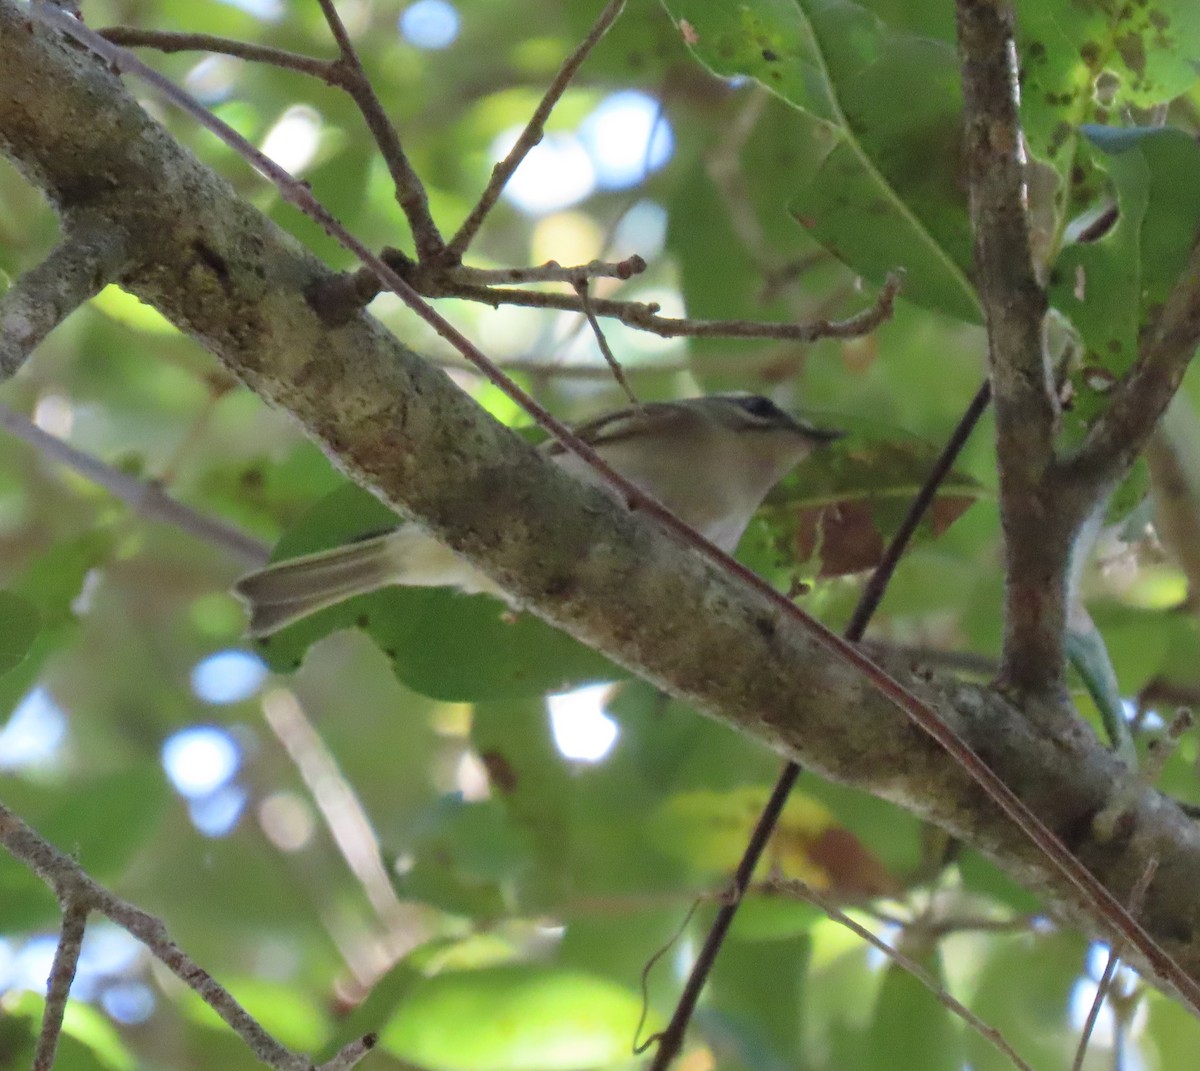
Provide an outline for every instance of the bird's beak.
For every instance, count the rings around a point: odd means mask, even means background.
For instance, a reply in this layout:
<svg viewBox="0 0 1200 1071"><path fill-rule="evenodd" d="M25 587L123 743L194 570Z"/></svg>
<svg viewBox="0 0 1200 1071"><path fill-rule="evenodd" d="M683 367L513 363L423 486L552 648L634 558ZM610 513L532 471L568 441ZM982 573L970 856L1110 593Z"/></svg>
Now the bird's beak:
<svg viewBox="0 0 1200 1071"><path fill-rule="evenodd" d="M797 420L796 422L803 435L818 444L826 444L843 438L848 432L837 429L816 427L802 420Z"/></svg>

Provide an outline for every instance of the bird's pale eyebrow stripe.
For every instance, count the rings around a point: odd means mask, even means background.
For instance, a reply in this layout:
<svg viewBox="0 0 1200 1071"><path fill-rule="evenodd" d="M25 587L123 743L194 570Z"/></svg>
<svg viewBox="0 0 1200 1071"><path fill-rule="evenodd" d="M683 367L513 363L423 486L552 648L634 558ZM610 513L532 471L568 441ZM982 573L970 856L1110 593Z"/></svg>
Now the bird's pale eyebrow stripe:
<svg viewBox="0 0 1200 1071"><path fill-rule="evenodd" d="M603 415L579 425L573 429L578 436L591 446L607 445L627 439L636 434L646 425L647 413L663 407L649 402L638 409L625 409ZM553 440L544 447L549 454L554 455L565 452L561 443Z"/></svg>

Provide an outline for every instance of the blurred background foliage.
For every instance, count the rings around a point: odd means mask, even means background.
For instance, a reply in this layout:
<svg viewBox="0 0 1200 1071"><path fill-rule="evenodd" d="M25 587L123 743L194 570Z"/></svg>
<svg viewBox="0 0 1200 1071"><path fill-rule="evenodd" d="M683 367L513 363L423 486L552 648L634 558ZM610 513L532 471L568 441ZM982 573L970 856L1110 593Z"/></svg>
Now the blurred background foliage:
<svg viewBox="0 0 1200 1071"><path fill-rule="evenodd" d="M497 602L439 592L385 592L323 614L259 650L241 639L242 611L226 591L246 563L181 529L151 522L31 445L7 436L0 451L0 798L119 893L164 918L173 936L285 1043L320 1054L369 1029L383 1036L369 1066L529 1071L630 1065L642 970L655 951L676 940L649 978L647 1032L662 1025L712 909L711 901L678 933L695 896L719 893L780 760ZM736 388L768 393L852 435L785 485L747 535L741 554L834 628L846 620L873 556L985 371L956 138L960 106L950 3L634 0L554 111L547 138L520 171L466 259L479 267L645 256L649 271L598 294L659 302L668 314L798 320L842 317L866 307L889 269L908 271L894 317L867 338L811 344L665 340L609 324L608 337L644 399ZM1036 242L1062 318L1052 332L1086 420L1168 281L1183 236L1195 233L1199 31L1193 0L1152 0L1124 13L1077 0L1025 0L1019 6ZM2 403L56 437L289 554L387 524L384 509L342 479L317 449L151 310L111 288L74 314L0 392ZM1103 950L1041 918L1037 901L968 849L956 852L906 814L854 791L805 777L771 851L771 873L803 878L848 905L992 1023L1037 1067L1068 1062L1103 965ZM689 1068L994 1068L1006 1062L916 984L819 911L777 889L753 896L738 919L680 1064ZM601 6L540 0L346 0L338 7L448 234ZM1102 536L1084 582L1091 617L1107 645L1124 705L1145 735L1200 690L1188 565L1197 531L1196 379L1192 374L1156 447L1159 500L1147 507L1141 472ZM375 246L409 244L385 169L347 97L299 74L227 57L146 52L152 62L306 181L349 228ZM870 636L984 680L999 645L1001 587L991 434L986 420L968 444L927 531L900 568ZM90 928L59 1068L250 1067L254 1060L205 1008L118 929ZM557 414L578 419L622 401L578 316L444 300L439 308ZM19 1067L30 1055L58 912L38 880L0 857L0 1066ZM334 50L316 4L86 0L88 23L216 34L328 58ZM1189 1067L1200 1033L1184 1012L1124 975L1092 1041L1091 1066L1109 1066L1118 1045L1144 1068ZM204 131L149 98L145 106L247 198L338 268L348 257ZM53 213L8 165L0 166L0 273L10 279L37 263L57 237ZM371 311L505 422L522 416L387 295ZM1165 768L1163 788L1196 802L1196 740L1188 735ZM1116 203L1117 226L1086 233Z"/></svg>

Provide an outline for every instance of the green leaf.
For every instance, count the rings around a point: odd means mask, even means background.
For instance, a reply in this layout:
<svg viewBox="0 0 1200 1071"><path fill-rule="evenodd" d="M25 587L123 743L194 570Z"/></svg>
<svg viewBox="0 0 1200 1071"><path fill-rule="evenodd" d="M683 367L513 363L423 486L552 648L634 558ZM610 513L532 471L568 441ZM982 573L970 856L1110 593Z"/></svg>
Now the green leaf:
<svg viewBox="0 0 1200 1071"><path fill-rule="evenodd" d="M991 861L976 851L965 849L958 855L956 866L966 889L1008 907L1015 914L1034 914L1042 909L1042 902L1038 897L1024 889Z"/></svg>
<svg viewBox="0 0 1200 1071"><path fill-rule="evenodd" d="M1200 8L1190 0L1147 0L1138 4L1114 4L1098 0L1017 0L1018 49L1021 60L1021 110L1023 130L1033 155L1050 163L1062 182L1057 192L1059 224L1093 205L1103 180L1079 135L1086 123L1107 124L1128 108L1148 108L1170 101L1195 84L1198 70L1193 43L1200 32Z"/></svg>
<svg viewBox="0 0 1200 1071"><path fill-rule="evenodd" d="M445 973L418 983L381 1034L381 1044L395 1056L433 1071L563 1071L600 1066L628 1058L640 1012L640 1001L635 993L610 981L580 972L541 966L507 966Z"/></svg>
<svg viewBox="0 0 1200 1071"><path fill-rule="evenodd" d="M178 329L163 317L155 308L142 302L138 298L111 283L92 299L92 306L100 311L105 315L130 328L156 335L171 335L178 334Z"/></svg>
<svg viewBox="0 0 1200 1071"><path fill-rule="evenodd" d="M399 895L432 904L452 913L478 917L495 917L503 912L505 902L504 889L529 864L530 846L527 832L514 824L503 806L495 800L468 802L453 795L441 798L421 820L423 826L410 850L415 862L396 883Z"/></svg>
<svg viewBox="0 0 1200 1071"><path fill-rule="evenodd" d="M1139 1037L1138 1050L1146 1053L1148 1064L1162 1071L1190 1071L1193 1054L1200 1050L1200 1023L1183 1006L1148 986L1142 993L1143 1010L1148 1012L1148 1022Z"/></svg>
<svg viewBox="0 0 1200 1071"><path fill-rule="evenodd" d="M569 769L554 745L544 700L540 698L476 704L472 720L470 741L489 772L493 788L511 819L512 827L519 832L522 850L529 843L533 865L521 868L518 900L528 909L538 910L558 902L576 883L572 880L577 857L600 851L607 856L614 854L596 840L583 844L572 826L572 786Z"/></svg>
<svg viewBox="0 0 1200 1071"><path fill-rule="evenodd" d="M1188 91L1200 76L1195 43L1200 37L1200 8L1190 0L1145 0L1136 4L1116 4L1103 0L1017 0L1022 73L1022 98L1033 105L1034 122L1027 122L1028 132L1037 139L1047 135L1056 121L1079 125L1092 107L1129 105L1144 108L1169 101ZM1094 97L1095 79L1105 71L1115 79L1107 89L1109 99L1099 106Z"/></svg>
<svg viewBox="0 0 1200 1071"><path fill-rule="evenodd" d="M1020 937L991 944L978 970L972 1009L1002 1035L1035 1068L1068 1066L1078 1045L1078 1037L1062 1027L1069 1021L1070 1001L1085 965L1087 942L1077 934L1061 931L1047 933L1035 931ZM979 1071L1011 1071L1011 1061L975 1031L968 1031L964 1036L967 1053L957 1066L969 1065Z"/></svg>
<svg viewBox="0 0 1200 1071"><path fill-rule="evenodd" d="M839 923L824 917L812 929L812 951L806 990L805 1044L807 1060L814 1066L845 1068L860 1068L865 1061L868 1030L878 991L882 981L882 972L868 969L869 948L859 938Z"/></svg>
<svg viewBox="0 0 1200 1071"><path fill-rule="evenodd" d="M28 654L41 629L41 617L35 606L20 596L8 591L0 591L0 675L6 674L20 663Z"/></svg>
<svg viewBox="0 0 1200 1071"><path fill-rule="evenodd" d="M884 973L868 1034L869 1055L862 1067L890 1071L894 1068L920 1068L924 1071L953 1071L964 1066L963 1046L958 1022L928 989L910 973L890 962ZM922 958L922 965L937 981L944 984L940 955L934 949Z"/></svg>
<svg viewBox="0 0 1200 1071"><path fill-rule="evenodd" d="M270 667L280 673L296 670L310 646L330 633L346 627L362 627L390 659L397 678L412 689L435 698L458 701L539 695L593 681L619 679L626 673L600 655L530 615L511 615L498 600L481 596L467 597L447 589L405 589L393 587L349 600L303 620L260 643L260 650ZM398 517L367 492L349 483L322 500L281 540L275 551L275 560L331 546L396 526Z"/></svg>
<svg viewBox="0 0 1200 1071"><path fill-rule="evenodd" d="M1200 218L1200 188L1194 178L1200 170L1200 146L1183 131L1167 128L1118 130L1089 126L1083 131L1099 153L1116 193L1119 217L1111 230L1096 241L1075 244L1064 250L1053 270L1050 290L1052 303L1072 320L1087 346L1086 361L1116 375L1124 373L1136 359L1139 333L1167 296L1184 268ZM1096 393L1085 373L1079 389L1085 398Z"/></svg>
<svg viewBox="0 0 1200 1071"><path fill-rule="evenodd" d="M110 551L110 537L103 533L90 533L77 539L58 544L33 563L21 580L13 585L14 596L29 604L39 617L40 627L32 637L24 657L10 667L0 678L0 712L8 714L36 681L47 658L64 649L77 627L72 606L79 594L89 571L105 559Z"/></svg>
<svg viewBox="0 0 1200 1071"><path fill-rule="evenodd" d="M54 1066L69 1071L135 1071L137 1062L114 1025L98 1009L78 1000L70 1000L64 1012L59 1048ZM5 1016L0 1021L27 1017L40 1023L45 1007L45 1000L40 994L24 992L14 997L6 997ZM15 1062L6 1066L20 1066ZM5 1052L0 1041L0 1052Z"/></svg>
<svg viewBox="0 0 1200 1071"><path fill-rule="evenodd" d="M734 936L727 941L715 966L705 1002L703 1017L697 1019L711 1047L722 1057L720 1064L725 1067L732 1057L742 1067L783 1071L807 1065L802 1020L796 1010L805 1006L805 992L811 944L807 938L743 941Z"/></svg>
<svg viewBox="0 0 1200 1071"><path fill-rule="evenodd" d="M52 929L60 920L60 912L52 891L31 871L6 852L0 858L0 903L4 903L4 929L6 933L17 933L38 929ZM13 803L6 784L4 798L5 805L11 807ZM0 1039L0 1052L4 1052L2 1039Z"/></svg>
<svg viewBox="0 0 1200 1071"><path fill-rule="evenodd" d="M823 159L796 191L790 210L818 241L857 272L878 285L896 268L905 271L904 296L911 301L973 323L982 320L977 297L969 277L972 249L966 202L959 175L958 148L961 141L961 104L955 50L943 42L891 31L866 8L841 0L752 0L734 5L724 0L664 0L699 60L720 76L752 76L822 127Z"/></svg>
<svg viewBox="0 0 1200 1071"><path fill-rule="evenodd" d="M928 476L941 449L914 437L861 439L855 435L809 457L793 470L770 495L760 517L765 524L776 563L785 567L819 561L818 576L841 576L870 568L878 562L885 546L902 521L913 498ZM978 499L988 497L990 493L969 475L952 471L945 479L918 530L917 539L937 538Z"/></svg>
<svg viewBox="0 0 1200 1071"><path fill-rule="evenodd" d="M223 983L236 1000L269 1032L283 1044L300 1051L315 1052L326 1044L332 1032L332 1024L324 1003L297 988L292 981L284 982L248 976L224 978ZM180 993L180 1002L184 1005L185 1013L200 1023L213 1022L213 1010L192 991L185 997Z"/></svg>
<svg viewBox="0 0 1200 1071"><path fill-rule="evenodd" d="M74 778L67 789L15 783L6 788L5 801L33 825L42 836L65 852L73 853L92 878L110 883L121 879L135 855L145 845L160 822L169 797L166 778L155 762L143 761L120 771L100 776Z"/></svg>

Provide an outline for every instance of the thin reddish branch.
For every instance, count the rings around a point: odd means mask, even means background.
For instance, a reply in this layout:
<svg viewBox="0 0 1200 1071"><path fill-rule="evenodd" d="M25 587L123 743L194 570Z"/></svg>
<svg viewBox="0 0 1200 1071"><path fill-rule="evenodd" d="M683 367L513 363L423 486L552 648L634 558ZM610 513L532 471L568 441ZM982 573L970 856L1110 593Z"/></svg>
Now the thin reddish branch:
<svg viewBox="0 0 1200 1071"><path fill-rule="evenodd" d="M267 64L311 76L347 92L358 107L376 143L392 177L397 199L409 223L418 255L422 259L437 257L445 245L431 215L424 186L404 151L397 132L388 118L363 68L343 23L330 0L318 0L339 50L339 59L331 61L209 34L145 30L128 27L111 27L98 31L103 38L119 46L152 48L165 53L184 51L204 51Z"/></svg>
<svg viewBox="0 0 1200 1071"><path fill-rule="evenodd" d="M784 807L803 769L795 761L784 764L744 849L733 877L731 895L719 911L693 964L667 1027L657 1036L658 1046L649 1071L664 1071L677 1056L702 991L758 865L777 826ZM843 635L849 643L861 640L899 562L940 487L990 401L989 383L985 381L969 404L902 520L865 586Z"/></svg>
<svg viewBox="0 0 1200 1071"><path fill-rule="evenodd" d="M813 904L825 913L828 918L841 925L872 946L925 987L945 1008L962 1020L1010 1060L1020 1071L1032 1071L1030 1065L1021 1057L998 1029L988 1024L950 994L945 987L919 963L863 926L839 909L833 901L808 883L797 879L781 879L772 883L773 891L791 895Z"/></svg>
<svg viewBox="0 0 1200 1071"><path fill-rule="evenodd" d="M742 320L704 320L660 316L658 304L589 297L587 308L578 294L526 290L475 283L484 279L527 282L560 281L574 285L577 278L613 277L623 279L643 271L646 264L639 255L614 264L594 261L586 265L564 268L552 262L537 268L483 270L465 267L448 268L415 262L397 250L385 248L380 257L421 296L429 298L455 298L480 302L496 308L503 304L572 312L614 319L663 338L690 337L761 339L810 342L826 338L856 338L870 333L892 316L895 299L902 286L902 272L891 272L871 306L840 321L821 318L803 323L785 323ZM308 296L326 324L338 325L370 302L383 288L382 281L368 266L325 281Z"/></svg>
<svg viewBox="0 0 1200 1071"><path fill-rule="evenodd" d="M617 262L594 260L584 264L564 267L553 260L539 266L518 268L483 269L466 266L459 266L446 272L446 277L457 283L488 286L499 284L518 284L542 282L564 282L574 285L577 279L610 278L625 281L646 271L647 263L640 255L635 254Z"/></svg>
<svg viewBox="0 0 1200 1071"><path fill-rule="evenodd" d="M809 342L825 338L853 338L868 334L891 316L895 298L901 287L901 274L893 273L888 278L872 306L843 320L820 319L804 323L775 323L745 320L702 320L661 316L658 304L593 298L592 307L594 314L664 337L768 339ZM473 286L442 282L439 274L419 269L411 280L416 291L427 297L453 297L480 302L496 307L505 304L582 313L583 309L577 295L496 287Z"/></svg>
<svg viewBox="0 0 1200 1071"><path fill-rule="evenodd" d="M467 296L456 289L467 285L485 291L496 284L567 283L575 287L577 279L606 278L626 280L644 272L647 267L645 260L636 254L617 262L591 261L585 264L564 267L553 260L537 266L489 269L460 266L450 268L418 263L397 248L385 247L381 252L380 257L425 296ZM370 269L363 267L326 281L308 296L328 324L342 322L372 301L383 289L381 282Z"/></svg>
<svg viewBox="0 0 1200 1071"><path fill-rule="evenodd" d="M270 65L315 77L332 85L343 86L344 81L337 63L284 50L209 34L144 29L121 26L113 26L96 31L103 37L114 44L125 47L147 47L167 54L185 51L203 51Z"/></svg>
<svg viewBox="0 0 1200 1071"><path fill-rule="evenodd" d="M0 403L0 428L34 447L48 460L66 466L102 488L146 518L171 525L221 549L246 566L261 567L269 558L269 547L240 530L215 518L199 512L173 498L157 482L140 480L76 448L69 443L46 432L21 414Z"/></svg>
<svg viewBox="0 0 1200 1071"><path fill-rule="evenodd" d="M1097 990L1090 1010L1082 1030L1080 1039L1072 1065L1071 1071L1081 1071L1089 1043L1095 1027L1101 1008L1110 989L1118 967L1122 950L1117 944L1110 948L1105 967L1097 986ZM1145 896L1159 866L1157 858L1152 858L1130 894L1129 911L1135 916L1141 913Z"/></svg>
<svg viewBox="0 0 1200 1071"><path fill-rule="evenodd" d="M505 158L495 165L488 183L476 204L446 247L445 263L459 263L520 163L542 139L547 119L586 58L607 32L624 8L626 0L609 0L581 43L566 60L554 78L516 142Z"/></svg>
<svg viewBox="0 0 1200 1071"><path fill-rule="evenodd" d="M586 277L582 275L574 281L574 286L588 323L592 330L600 350L614 377L631 404L638 405L638 399L623 370L613 353L594 311Z"/></svg>
<svg viewBox="0 0 1200 1071"><path fill-rule="evenodd" d="M378 1043L378 1034L370 1032L350 1042L331 1059L316 1067L315 1071L349 1071L359 1063Z"/></svg>
<svg viewBox="0 0 1200 1071"><path fill-rule="evenodd" d="M332 0L317 0L340 52L340 64L346 75L344 85L357 105L387 165L395 187L397 200L410 225L418 258L423 260L440 256L444 248L443 239L432 217L425 188L403 149L397 131L390 121L364 69Z"/></svg>

